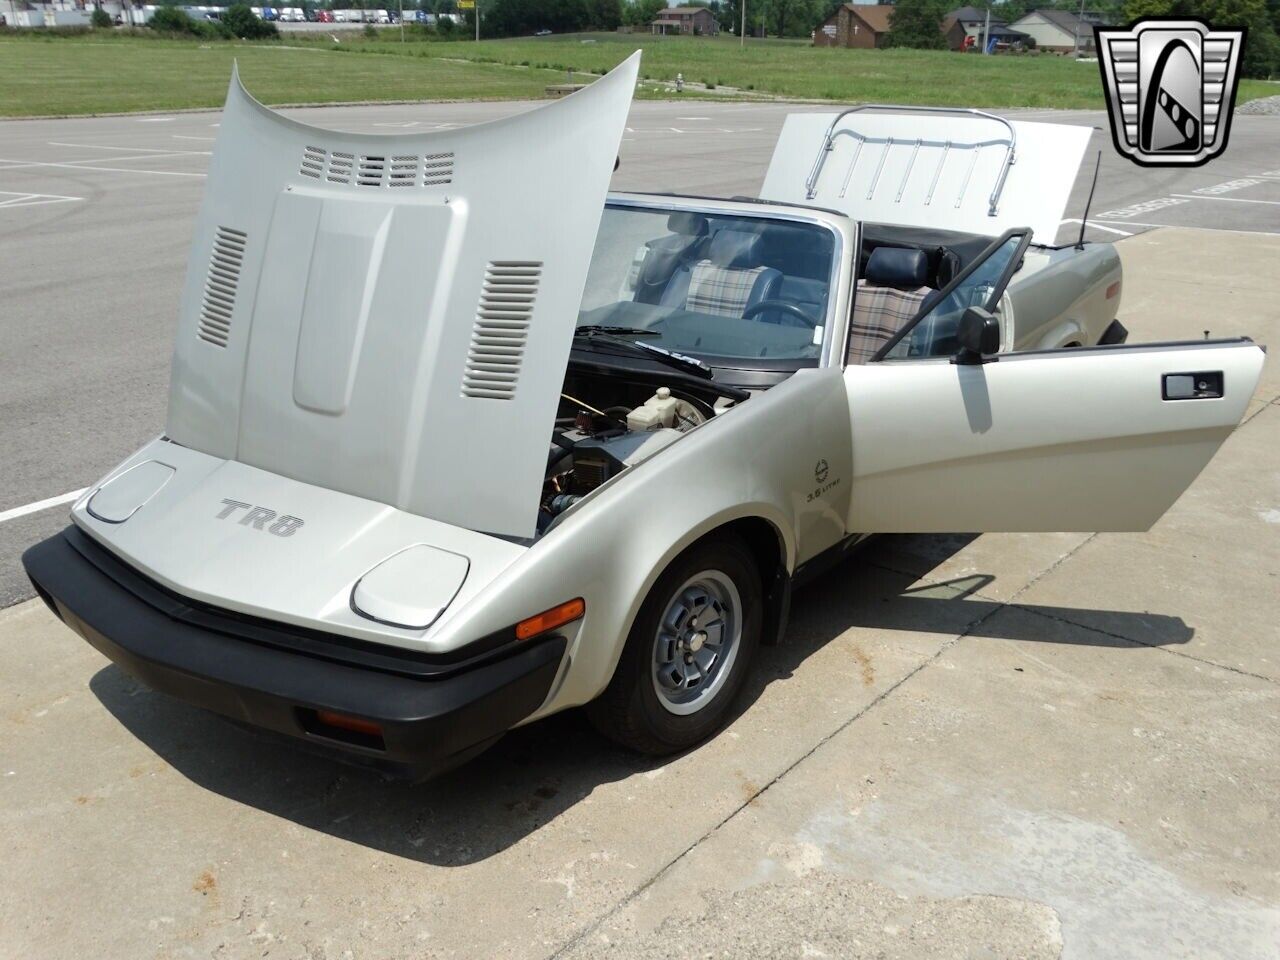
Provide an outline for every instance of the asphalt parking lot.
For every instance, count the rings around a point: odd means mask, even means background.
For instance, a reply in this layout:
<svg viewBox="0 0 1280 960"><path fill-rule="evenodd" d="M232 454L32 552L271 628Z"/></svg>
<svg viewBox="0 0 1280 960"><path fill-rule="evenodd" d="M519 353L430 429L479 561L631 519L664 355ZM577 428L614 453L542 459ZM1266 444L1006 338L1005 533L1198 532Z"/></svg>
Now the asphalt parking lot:
<svg viewBox="0 0 1280 960"><path fill-rule="evenodd" d="M162 428L173 317L216 113L0 123L0 608L0 957L723 957L1278 957L1280 948L1280 372L1269 363L1245 422L1171 512L1149 534L884 537L798 595L786 646L767 652L734 725L705 746L666 763L639 759L605 744L574 712L514 733L477 761L437 782L411 787L296 753L146 692L58 624L30 594L16 563L21 549L65 524L66 499ZM1280 117L1237 117L1227 155L1196 171L1141 171L1113 155L1105 130L1094 135L1104 154L1089 237L1118 242L1126 272L1122 318L1138 341L1241 334L1280 344ZM624 141L616 187L728 195L758 189L785 105L639 102ZM528 105L460 104L300 110L306 122L387 132L473 122ZM1062 234L1077 230L1091 169L1077 183ZM1024 114L1101 126L1101 114Z"/></svg>

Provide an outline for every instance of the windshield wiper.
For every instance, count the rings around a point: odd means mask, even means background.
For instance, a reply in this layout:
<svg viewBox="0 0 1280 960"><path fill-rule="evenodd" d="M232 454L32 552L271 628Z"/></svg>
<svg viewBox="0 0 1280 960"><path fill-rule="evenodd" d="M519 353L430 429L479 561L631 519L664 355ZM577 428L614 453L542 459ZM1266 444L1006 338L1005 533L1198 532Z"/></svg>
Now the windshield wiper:
<svg viewBox="0 0 1280 960"><path fill-rule="evenodd" d="M660 331L616 325L596 324L589 324L576 327L574 336L590 336L600 334L634 336L662 336Z"/></svg>
<svg viewBox="0 0 1280 960"><path fill-rule="evenodd" d="M702 377L706 379L713 379L713 373L712 368L701 360L650 344L637 341L633 344L656 357L659 361Z"/></svg>
<svg viewBox="0 0 1280 960"><path fill-rule="evenodd" d="M632 353L641 355L703 379L713 379L714 375L712 368L701 360L653 345L608 332L592 332L582 337L589 342L597 341L626 348ZM653 331L639 331L649 333Z"/></svg>

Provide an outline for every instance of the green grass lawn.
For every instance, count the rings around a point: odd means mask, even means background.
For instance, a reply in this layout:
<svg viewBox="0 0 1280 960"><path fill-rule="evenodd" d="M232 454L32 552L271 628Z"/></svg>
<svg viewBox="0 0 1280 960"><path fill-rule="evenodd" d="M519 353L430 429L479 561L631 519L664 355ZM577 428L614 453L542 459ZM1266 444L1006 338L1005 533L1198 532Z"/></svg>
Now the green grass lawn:
<svg viewBox="0 0 1280 960"><path fill-rule="evenodd" d="M736 40L606 34L468 42L398 42L393 30L383 40L348 31L337 45L328 35L288 34L281 43L237 43L150 39L104 33L78 37L44 37L13 34L0 38L0 116L65 115L220 106L223 101L232 60L237 59L249 90L266 103L314 103L367 100L498 99L542 97L547 84L563 81L568 70L603 74L638 47L644 49L643 76L670 81L680 72L686 80L774 95L841 101L1005 107L1102 108L1098 66L1054 56L983 56L921 51L868 51L814 48L804 41L749 40L744 50ZM1243 81L1239 101L1280 93L1280 84ZM642 95L670 96L666 91L641 90Z"/></svg>
<svg viewBox="0 0 1280 960"><path fill-rule="evenodd" d="M642 76L671 81L681 72L686 80L790 97L844 101L992 107L1103 108L1098 65L1057 56L985 56L914 50L855 50L812 47L807 41L748 40L744 49L735 38L654 37L642 34L585 34L449 44L448 55L480 61L604 73L636 49L643 49ZM372 40L357 36L347 44L353 49L397 54L403 47L392 38ZM1240 101L1280 93L1280 85L1248 80L1241 84Z"/></svg>
<svg viewBox="0 0 1280 960"><path fill-rule="evenodd" d="M338 54L318 45L299 48L286 44L211 43L127 38L0 39L0 116L67 115L222 106L233 60L237 60L247 88L266 103L318 103L338 101L416 99L507 99L543 97L545 85L563 80L561 73L489 64L441 60L435 53L443 44L414 44L414 51L433 56L385 57L370 53Z"/></svg>

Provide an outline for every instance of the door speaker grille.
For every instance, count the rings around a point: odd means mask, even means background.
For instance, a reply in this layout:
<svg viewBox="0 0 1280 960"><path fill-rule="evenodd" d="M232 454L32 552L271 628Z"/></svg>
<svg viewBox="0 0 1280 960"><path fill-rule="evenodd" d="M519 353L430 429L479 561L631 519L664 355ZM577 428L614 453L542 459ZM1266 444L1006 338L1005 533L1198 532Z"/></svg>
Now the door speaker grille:
<svg viewBox="0 0 1280 960"><path fill-rule="evenodd" d="M219 347L225 348L229 338L236 294L243 261L247 236L244 232L220 226L216 233L205 285L197 332L200 339Z"/></svg>
<svg viewBox="0 0 1280 960"><path fill-rule="evenodd" d="M514 398L528 336L542 265L540 261L493 261L488 264L467 358L462 387L462 396L481 399L510 400Z"/></svg>

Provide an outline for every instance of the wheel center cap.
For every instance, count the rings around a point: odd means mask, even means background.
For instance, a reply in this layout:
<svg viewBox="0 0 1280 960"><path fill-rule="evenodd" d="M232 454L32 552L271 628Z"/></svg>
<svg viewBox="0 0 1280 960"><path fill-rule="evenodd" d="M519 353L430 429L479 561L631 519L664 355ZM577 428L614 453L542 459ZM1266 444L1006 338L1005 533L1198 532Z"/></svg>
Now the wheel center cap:
<svg viewBox="0 0 1280 960"><path fill-rule="evenodd" d="M687 645L690 652L698 652L703 646L707 639L707 634L703 631L695 631L688 637Z"/></svg>

